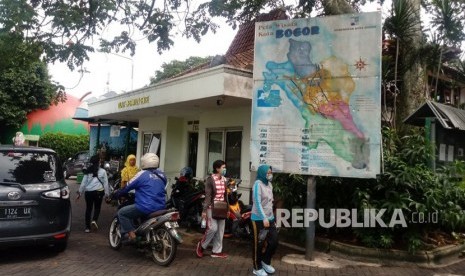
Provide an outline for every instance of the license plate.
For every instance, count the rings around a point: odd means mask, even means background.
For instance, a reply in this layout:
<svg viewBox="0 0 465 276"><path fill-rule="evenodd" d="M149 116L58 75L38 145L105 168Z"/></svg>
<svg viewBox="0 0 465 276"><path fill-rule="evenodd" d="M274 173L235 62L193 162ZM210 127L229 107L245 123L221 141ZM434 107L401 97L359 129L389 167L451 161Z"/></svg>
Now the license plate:
<svg viewBox="0 0 465 276"><path fill-rule="evenodd" d="M5 208L0 208L0 219L6 220L15 219L26 219L31 218L31 208L33 207L7 207Z"/></svg>
<svg viewBox="0 0 465 276"><path fill-rule="evenodd" d="M168 228L178 228L179 226L177 222L176 221L172 222L173 221L169 221L165 223L165 226Z"/></svg>

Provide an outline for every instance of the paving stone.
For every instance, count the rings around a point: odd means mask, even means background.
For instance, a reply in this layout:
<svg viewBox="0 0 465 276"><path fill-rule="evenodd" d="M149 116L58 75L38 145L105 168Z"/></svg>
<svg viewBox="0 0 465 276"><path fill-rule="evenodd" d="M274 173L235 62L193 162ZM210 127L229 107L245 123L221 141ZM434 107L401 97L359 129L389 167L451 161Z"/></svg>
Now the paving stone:
<svg viewBox="0 0 465 276"><path fill-rule="evenodd" d="M195 242L202 237L200 233L190 233L186 234L185 242L179 246L176 258L169 267L161 267L155 264L150 258L130 247L124 247L118 251L113 250L108 246L107 233L111 221L116 211L115 207L103 203L99 223L100 229L89 234L84 233L84 216L85 204L83 200L75 202L74 197L72 202L73 212L73 225L68 247L65 252L58 254L36 247L14 248L0 251L0 266L2 275L55 275L59 276L76 275L83 276L88 275L123 276L138 275L198 275L202 276L219 275L230 275L239 276L252 274L251 246L249 242L224 239L224 251L230 255L227 259L216 259L206 256L200 260L194 255ZM436 268L422 268L407 263L403 266L367 266L359 262L350 264L340 268L332 269L298 265L292 265L281 261L282 257L288 254L301 254L294 250L280 245L272 263L277 269L276 276L298 275L320 275L325 276L348 275L392 275L447 276L465 275L465 259L452 265ZM75 180L68 181L73 196L78 187Z"/></svg>

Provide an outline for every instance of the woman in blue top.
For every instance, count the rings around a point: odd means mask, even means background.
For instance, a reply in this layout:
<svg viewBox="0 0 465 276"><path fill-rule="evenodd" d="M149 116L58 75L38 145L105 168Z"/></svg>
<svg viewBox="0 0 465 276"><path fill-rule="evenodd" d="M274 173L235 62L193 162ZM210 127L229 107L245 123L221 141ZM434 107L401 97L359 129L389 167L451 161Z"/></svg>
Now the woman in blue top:
<svg viewBox="0 0 465 276"><path fill-rule="evenodd" d="M89 234L91 226L95 229L98 229L98 225L97 223L99 216L101 208L102 201L104 196L107 197L109 196L109 190L107 174L105 170L99 166L100 161L98 155L93 155L90 159L91 166L84 171L85 175L84 176L81 183L76 200L80 198L81 194L84 193L85 197L86 204L85 219L85 232Z"/></svg>
<svg viewBox="0 0 465 276"><path fill-rule="evenodd" d="M271 265L271 260L276 250L278 243L278 238L276 229L275 218L273 214L273 194L271 181L273 177L271 165L261 165L257 171L257 177L252 189L252 199L253 203L251 216L254 239L253 240L253 271L254 275L265 276L269 274L273 274L275 270ZM266 247L263 253L262 254L263 247Z"/></svg>

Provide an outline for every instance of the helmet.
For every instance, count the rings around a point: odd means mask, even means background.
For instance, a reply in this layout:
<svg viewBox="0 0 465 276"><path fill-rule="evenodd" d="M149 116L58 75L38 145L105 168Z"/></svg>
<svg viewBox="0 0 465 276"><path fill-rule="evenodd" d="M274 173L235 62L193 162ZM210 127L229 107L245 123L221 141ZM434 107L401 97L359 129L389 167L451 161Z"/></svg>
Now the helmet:
<svg viewBox="0 0 465 276"><path fill-rule="evenodd" d="M192 178L193 176L193 172L192 168L188 167L184 167L180 172L180 176L183 176L187 178Z"/></svg>
<svg viewBox="0 0 465 276"><path fill-rule="evenodd" d="M156 168L158 168L159 164L159 158L156 154L152 153L146 153L141 159L141 169Z"/></svg>

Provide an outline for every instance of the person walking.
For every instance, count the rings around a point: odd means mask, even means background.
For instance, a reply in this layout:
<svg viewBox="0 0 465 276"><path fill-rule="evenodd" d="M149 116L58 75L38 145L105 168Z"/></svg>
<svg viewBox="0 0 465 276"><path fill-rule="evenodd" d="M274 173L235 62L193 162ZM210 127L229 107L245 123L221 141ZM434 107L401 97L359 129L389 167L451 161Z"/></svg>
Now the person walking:
<svg viewBox="0 0 465 276"><path fill-rule="evenodd" d="M276 251L278 244L278 238L273 210L273 197L272 184L271 182L273 178L272 169L270 165L261 165L257 171L257 177L252 189L252 215L251 215L253 235L253 250L252 254L253 266L253 275L264 276L275 273L275 269L271 265L271 261L273 256Z"/></svg>
<svg viewBox="0 0 465 276"><path fill-rule="evenodd" d="M229 256L222 252L223 242L223 237L225 225L225 219L221 219L213 218L212 213L214 202L227 202L226 191L226 186L227 182L225 177L226 171L226 165L224 161L220 160L216 160L213 164L213 172L207 179L205 183L205 200L202 215L202 220L206 220L206 229L203 238L197 243L196 252L197 257L202 258L203 256L203 252L213 241L213 245L211 257L216 258L226 258Z"/></svg>
<svg viewBox="0 0 465 276"><path fill-rule="evenodd" d="M136 165L136 156L132 154L129 154L125 163L125 167L121 170L121 185L120 189L125 188L128 183L140 170Z"/></svg>
<svg viewBox="0 0 465 276"><path fill-rule="evenodd" d="M96 230L99 228L97 223L99 216L102 202L104 195L107 199L109 196L109 188L107 174L105 170L100 167L100 160L98 155L95 155L90 158L90 165L84 172L85 174L81 182L76 200L79 200L82 194L84 193L86 203L85 220L85 232L90 233L91 226Z"/></svg>

